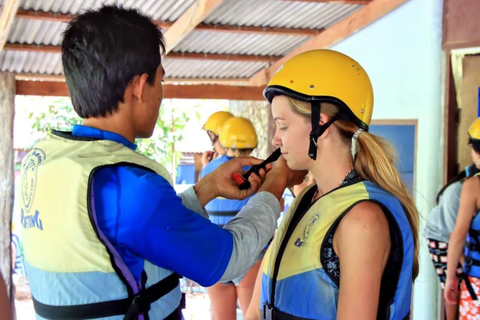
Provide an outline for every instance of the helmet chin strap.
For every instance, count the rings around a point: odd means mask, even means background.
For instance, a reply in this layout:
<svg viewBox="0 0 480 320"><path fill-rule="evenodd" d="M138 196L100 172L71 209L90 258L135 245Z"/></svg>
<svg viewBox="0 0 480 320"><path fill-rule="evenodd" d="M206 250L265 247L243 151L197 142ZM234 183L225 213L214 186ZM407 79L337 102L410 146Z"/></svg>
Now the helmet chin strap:
<svg viewBox="0 0 480 320"><path fill-rule="evenodd" d="M323 134L330 125L340 118L338 114L330 119L329 121L322 125L319 124L320 120L321 104L319 100L312 100L311 103L312 109L311 118L311 122L312 130L310 133L310 140L309 153L308 151L309 156L312 160L316 160L317 148L317 141L319 137Z"/></svg>

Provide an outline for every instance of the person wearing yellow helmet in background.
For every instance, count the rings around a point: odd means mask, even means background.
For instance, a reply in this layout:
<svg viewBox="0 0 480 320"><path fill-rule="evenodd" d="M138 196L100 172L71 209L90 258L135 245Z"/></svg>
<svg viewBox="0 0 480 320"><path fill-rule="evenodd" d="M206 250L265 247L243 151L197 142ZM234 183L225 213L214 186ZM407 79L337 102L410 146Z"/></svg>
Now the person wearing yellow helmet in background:
<svg viewBox="0 0 480 320"><path fill-rule="evenodd" d="M255 277L258 272L264 251L256 259L256 264L243 276L228 282L219 283L207 288L211 303L212 318L216 320L231 319L236 319L236 313L237 299L244 315L250 302L255 282ZM236 157L245 157L249 156L258 143L256 131L251 121L242 117L230 117L223 125L220 131L218 139L219 144L223 147L226 153L220 156L208 164L201 173L201 177L205 176L222 164ZM205 207L212 222L221 226L227 224L241 209L248 202L249 198L242 200L233 200L222 198L216 198L209 203Z"/></svg>
<svg viewBox="0 0 480 320"><path fill-rule="evenodd" d="M225 122L229 119L233 117L233 114L227 111L218 111L209 116L203 127L203 128L207 133L212 143L213 150L210 150L203 153L201 161L202 161L202 169L210 162L214 159L221 155L225 155L225 151L220 144L218 138L222 127Z"/></svg>
<svg viewBox="0 0 480 320"><path fill-rule="evenodd" d="M417 240L418 214L411 197L400 178L384 140L368 132L373 106L373 89L367 73L356 61L341 53L329 50L314 50L299 54L286 62L272 78L264 91L264 96L271 105L276 128L273 144L281 149L282 155L291 170L311 170L316 183L301 192L290 207L265 255L260 284L256 284L255 292L246 319L407 319L410 311L412 283L418 272Z"/></svg>
<svg viewBox="0 0 480 320"><path fill-rule="evenodd" d="M478 213L480 210L480 174L478 173L466 180L463 185L460 197L460 203L456 223L453 231L450 236L447 259L447 278L445 284L445 298L449 304L456 304L459 299L460 319L477 319L479 315L480 299L479 301L480 289L480 219ZM477 168L480 169L480 118L477 118L470 127L468 133L472 159ZM457 267L463 252L465 256L464 270L466 277L461 281L460 298L459 296L459 280L457 276Z"/></svg>

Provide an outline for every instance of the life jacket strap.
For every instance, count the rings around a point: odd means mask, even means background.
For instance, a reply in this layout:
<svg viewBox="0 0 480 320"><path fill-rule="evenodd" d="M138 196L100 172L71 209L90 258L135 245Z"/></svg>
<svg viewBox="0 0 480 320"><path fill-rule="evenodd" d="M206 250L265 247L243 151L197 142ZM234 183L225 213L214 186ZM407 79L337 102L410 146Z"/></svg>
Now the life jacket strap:
<svg viewBox="0 0 480 320"><path fill-rule="evenodd" d="M134 296L129 298L81 305L60 306L44 304L32 297L35 311L40 317L53 320L58 319L66 319L73 320L102 318L125 314L125 320L136 320L142 314L145 320L148 320L148 312L150 309L150 304L156 301L177 287L179 283L179 275L173 272L172 274ZM168 320L181 319L181 309L185 307L184 300L184 296L179 306L180 312L180 317L176 316L170 318ZM177 310L170 314L173 315Z"/></svg>
<svg viewBox="0 0 480 320"><path fill-rule="evenodd" d="M285 313L270 305L266 303L264 303L263 314L263 320L311 320L313 319L304 318Z"/></svg>
<svg viewBox="0 0 480 320"><path fill-rule="evenodd" d="M463 277L459 278L461 284L461 281L464 281L467 289L472 298L472 300L478 300L478 298L469 279L468 274L464 273Z"/></svg>

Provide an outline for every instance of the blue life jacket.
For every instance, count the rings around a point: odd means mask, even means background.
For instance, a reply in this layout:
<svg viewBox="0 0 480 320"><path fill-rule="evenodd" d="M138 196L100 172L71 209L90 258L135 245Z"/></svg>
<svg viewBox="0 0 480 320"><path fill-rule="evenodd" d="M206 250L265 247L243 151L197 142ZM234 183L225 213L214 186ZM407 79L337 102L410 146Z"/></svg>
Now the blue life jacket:
<svg viewBox="0 0 480 320"><path fill-rule="evenodd" d="M208 203L205 207L211 221L216 224L222 226L229 222L246 204L249 201L250 197L243 200L234 200L228 199L221 197L217 197ZM206 165L201 174L201 178L213 171L221 165L226 162L233 158L225 155L222 155ZM248 171L248 166L243 169Z"/></svg>
<svg viewBox="0 0 480 320"><path fill-rule="evenodd" d="M306 190L298 197L285 217L266 255L262 279L261 304L263 311L263 319L274 320L306 320L310 319L325 320L336 319L337 313L340 273L338 258L333 250L333 235L342 218L357 204L364 201L374 202L382 208L389 223L391 239L391 253L382 277L377 319L386 319L395 320L408 319L410 311L414 254L413 234L406 214L398 199L372 182L358 180L340 187L321 197L311 204L311 200L316 190L316 186Z"/></svg>

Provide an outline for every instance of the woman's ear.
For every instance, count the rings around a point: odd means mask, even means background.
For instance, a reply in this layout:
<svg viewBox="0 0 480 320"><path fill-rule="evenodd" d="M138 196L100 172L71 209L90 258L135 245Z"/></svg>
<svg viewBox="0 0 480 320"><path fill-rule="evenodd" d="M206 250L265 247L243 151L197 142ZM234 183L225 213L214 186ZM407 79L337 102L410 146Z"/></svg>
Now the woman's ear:
<svg viewBox="0 0 480 320"><path fill-rule="evenodd" d="M320 113L320 117L319 124L322 125L323 125L329 121L330 121L331 117L329 116L325 113ZM331 124L318 139L328 136L328 134L332 126Z"/></svg>
<svg viewBox="0 0 480 320"><path fill-rule="evenodd" d="M330 120L330 118L327 114L323 113L320 113L320 117L319 124L322 125L323 125Z"/></svg>

